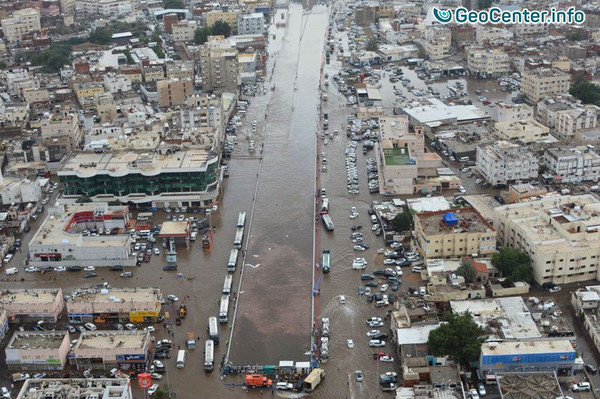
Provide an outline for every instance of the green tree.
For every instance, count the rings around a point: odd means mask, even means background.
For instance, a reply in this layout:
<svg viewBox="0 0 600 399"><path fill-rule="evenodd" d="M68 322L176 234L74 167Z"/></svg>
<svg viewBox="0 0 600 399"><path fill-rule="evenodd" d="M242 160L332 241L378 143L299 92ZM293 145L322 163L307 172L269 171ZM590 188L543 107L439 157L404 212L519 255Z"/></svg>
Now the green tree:
<svg viewBox="0 0 600 399"><path fill-rule="evenodd" d="M165 54L161 46L157 45L158 46L153 47L153 51L155 52L158 57L158 58L163 59L165 58Z"/></svg>
<svg viewBox="0 0 600 399"><path fill-rule="evenodd" d="M475 321L470 313L455 314L449 313L445 317L446 323L429 333L428 342L428 349L431 354L439 356L448 355L457 363L465 364L478 359L481 351L481 346L484 340L482 336L484 332Z"/></svg>
<svg viewBox="0 0 600 399"><path fill-rule="evenodd" d="M573 32L565 35L566 38L570 41L579 41L583 39L583 34L580 32Z"/></svg>
<svg viewBox="0 0 600 399"><path fill-rule="evenodd" d="M130 51L129 50L125 50L123 53L127 59L127 64L134 64L135 62L132 56Z"/></svg>
<svg viewBox="0 0 600 399"><path fill-rule="evenodd" d="M91 202L91 198L87 195L82 195L77 198L76 203L86 203Z"/></svg>
<svg viewBox="0 0 600 399"><path fill-rule="evenodd" d="M185 7L183 0L165 0L164 3L164 8L167 9L184 9Z"/></svg>
<svg viewBox="0 0 600 399"><path fill-rule="evenodd" d="M472 283L476 281L477 277L477 272L476 270L470 262L464 261L463 261L460 266L456 269L456 274L465 278L465 282L468 283Z"/></svg>
<svg viewBox="0 0 600 399"><path fill-rule="evenodd" d="M93 43L97 44L101 44L104 45L109 44L112 38L112 34L110 30L106 29L96 29L96 30L92 32L89 36L88 40Z"/></svg>
<svg viewBox="0 0 600 399"><path fill-rule="evenodd" d="M529 256L519 248L503 247L500 251L494 254L492 258L492 264L510 281L520 281L531 282L532 276Z"/></svg>
<svg viewBox="0 0 600 399"><path fill-rule="evenodd" d="M226 37L229 37L231 33L231 26L226 22L220 20L215 22L212 28L213 35L222 35Z"/></svg>
<svg viewBox="0 0 600 399"><path fill-rule="evenodd" d="M2 60L0 60L0 69L5 69L7 66L6 62Z"/></svg>
<svg viewBox="0 0 600 399"><path fill-rule="evenodd" d="M394 228L395 231L400 232L410 230L412 226L412 218L411 214L405 212L397 214L391 222L391 223Z"/></svg>
<svg viewBox="0 0 600 399"><path fill-rule="evenodd" d="M194 40L195 44L204 44L208 40L208 36L212 35L212 31L210 27L200 27L202 28L197 28L194 35Z"/></svg>
<svg viewBox="0 0 600 399"><path fill-rule="evenodd" d="M569 93L580 100L585 104L592 104L600 106L600 86L586 80L582 74L576 76L575 81L570 88Z"/></svg>
<svg viewBox="0 0 600 399"><path fill-rule="evenodd" d="M28 57L27 56L27 55L24 51L20 50L19 50L15 53L14 58L14 62L18 64L20 64L26 61Z"/></svg>
<svg viewBox="0 0 600 399"><path fill-rule="evenodd" d="M378 51L378 44L376 39L375 38L371 38L368 42L366 46L366 50L375 52Z"/></svg>

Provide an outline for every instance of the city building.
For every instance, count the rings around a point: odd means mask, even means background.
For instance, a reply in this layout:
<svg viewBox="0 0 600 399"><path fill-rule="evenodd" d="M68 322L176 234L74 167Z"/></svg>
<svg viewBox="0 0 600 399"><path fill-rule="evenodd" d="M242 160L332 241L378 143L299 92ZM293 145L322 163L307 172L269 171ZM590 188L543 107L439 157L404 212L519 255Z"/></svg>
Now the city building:
<svg viewBox="0 0 600 399"><path fill-rule="evenodd" d="M149 349L151 342L150 332L144 330L138 331L122 331L109 330L105 331L82 332L79 339L73 348L70 357L70 361L75 365L78 370L95 369L100 369L109 370L113 368L117 368L124 371L145 370L150 359Z"/></svg>
<svg viewBox="0 0 600 399"><path fill-rule="evenodd" d="M23 385L16 399L41 399L63 397L67 398L82 397L90 398L132 399L131 382L129 378L93 378L89 379L85 378L75 379L68 378L64 379L46 378L42 379L27 379Z"/></svg>
<svg viewBox="0 0 600 399"><path fill-rule="evenodd" d="M586 146L577 146L579 147L567 148L556 147L554 148L548 148L544 151L543 164L547 170L545 178L556 183L579 183L587 181L597 182L600 178L600 155L591 148Z"/></svg>
<svg viewBox="0 0 600 399"><path fill-rule="evenodd" d="M187 97L193 93L193 82L189 79L180 79L175 78L156 82L160 107L170 107L185 104Z"/></svg>
<svg viewBox="0 0 600 399"><path fill-rule="evenodd" d="M494 209L494 225L498 233L498 241L500 245L519 248L527 253L530 257L534 281L540 285L544 283L566 284L598 278L600 251L600 201L592 194L577 195L548 196L539 200L502 206Z"/></svg>
<svg viewBox="0 0 600 399"><path fill-rule="evenodd" d="M526 371L531 372L552 371L561 376L568 376L572 375L577 354L571 342L567 339L561 340L517 341L487 342L482 345L478 371L485 376L489 374Z"/></svg>
<svg viewBox="0 0 600 399"><path fill-rule="evenodd" d="M425 35L422 44L423 48L429 59L436 60L445 58L449 56L449 54L451 43L451 32L448 27L440 25L432 25L425 28Z"/></svg>
<svg viewBox="0 0 600 399"><path fill-rule="evenodd" d="M172 37L174 42L190 42L194 40L195 32L197 28L197 24L193 21L183 20L175 23L171 26L172 32Z"/></svg>
<svg viewBox="0 0 600 399"><path fill-rule="evenodd" d="M516 122L516 121L532 119L534 116L534 111L532 107L526 104L508 104L501 102L496 104L496 107L491 111L494 121L499 122Z"/></svg>
<svg viewBox="0 0 600 399"><path fill-rule="evenodd" d="M511 32L505 29L483 25L477 25L475 31L475 39L478 44L483 44L487 42L499 40L511 40L513 36Z"/></svg>
<svg viewBox="0 0 600 399"><path fill-rule="evenodd" d="M552 139L549 133L550 129L533 119L528 119L526 120L499 122L494 125L496 132L506 139L511 140L519 141L523 143L532 143Z"/></svg>
<svg viewBox="0 0 600 399"><path fill-rule="evenodd" d="M119 74L111 73L107 73L103 78L103 82L105 87L107 91L114 94L119 93L123 93L132 90L132 81L127 76Z"/></svg>
<svg viewBox="0 0 600 399"><path fill-rule="evenodd" d="M402 108L401 112L409 116L410 124L422 126L426 133L439 128L447 126L451 126L489 120L490 116L485 111L481 110L475 105L449 105L435 98L431 98L422 101L420 105L410 105Z"/></svg>
<svg viewBox="0 0 600 399"><path fill-rule="evenodd" d="M206 26L212 27L217 21L222 21L228 24L231 28L231 33L235 35L237 32L237 26L239 11L221 11L215 10L205 13L204 15L206 22Z"/></svg>
<svg viewBox="0 0 600 399"><path fill-rule="evenodd" d="M600 113L600 107L591 104L587 104L576 108L572 108L556 112L556 119L555 130L563 139L568 140L574 137L578 133L587 129L593 129L598 127L598 116Z"/></svg>
<svg viewBox="0 0 600 399"><path fill-rule="evenodd" d="M67 204L50 208L47 216L31 240L28 247L30 265L39 267L46 266L79 266L83 265L104 266L120 265L125 266L136 266L136 259L131 253L131 237L125 230L129 220L128 206L109 206L104 202L89 204Z"/></svg>
<svg viewBox="0 0 600 399"><path fill-rule="evenodd" d="M521 93L529 100L534 103L537 103L545 97L560 94L564 94L568 93L570 85L570 75L559 70L555 69L547 69L540 68L525 71L522 75L521 82ZM537 25L528 25L531 26L539 26Z"/></svg>
<svg viewBox="0 0 600 399"><path fill-rule="evenodd" d="M41 31L41 16L40 11L36 8L26 8L14 11L12 17L3 19L0 22L5 39L12 44L18 44L22 39L23 35Z"/></svg>
<svg viewBox="0 0 600 399"><path fill-rule="evenodd" d="M0 340L3 340L7 333L8 333L9 329L8 319L7 312L4 308L0 312Z"/></svg>
<svg viewBox="0 0 600 399"><path fill-rule="evenodd" d="M510 57L504 51L496 49L488 49L476 47L469 47L466 51L468 67L471 74L487 78L497 77L506 74L510 71Z"/></svg>
<svg viewBox="0 0 600 399"><path fill-rule="evenodd" d="M67 310L69 321L74 323L97 322L157 322L161 309L162 294L158 288L90 288L88 289L76 289L66 300Z"/></svg>
<svg viewBox="0 0 600 399"><path fill-rule="evenodd" d="M8 289L0 291L0 309L4 311L11 322L34 322L42 320L47 322L54 323L58 320L64 308L64 301L61 289Z"/></svg>
<svg viewBox="0 0 600 399"><path fill-rule="evenodd" d="M42 178L36 178L35 180L11 178L4 178L0 171L0 198L2 204L35 203L41 200L43 196L42 185Z"/></svg>
<svg viewBox="0 0 600 399"><path fill-rule="evenodd" d="M165 148L157 152L117 151L101 154L85 152L78 153L71 157L57 173L64 186L63 198L75 200L83 195L88 196L94 202L112 201L119 200L123 203L132 202L138 204L153 204L150 206L183 206L202 207L213 203L219 193L220 176L218 166L219 155L214 152L196 148L174 152Z"/></svg>
<svg viewBox="0 0 600 399"><path fill-rule="evenodd" d="M511 29L515 36L520 38L523 37L529 37L533 36L538 37L546 36L548 33L548 28L549 28L547 23L538 24L530 23L517 23L512 25Z"/></svg>
<svg viewBox="0 0 600 399"><path fill-rule="evenodd" d="M239 84L239 77L238 54L237 50L230 47L224 42L210 42L200 51L200 62L202 82L202 89L205 91L225 91L236 92Z"/></svg>
<svg viewBox="0 0 600 399"><path fill-rule="evenodd" d="M556 96L546 97L538 102L535 117L537 121L550 128L555 129L558 113L561 111L572 109L580 106L581 102L575 98L569 95L554 95Z"/></svg>
<svg viewBox="0 0 600 399"><path fill-rule="evenodd" d="M76 15L80 16L87 15L99 15L109 17L115 17L132 13L134 9L133 4L131 0L75 0L75 5Z"/></svg>
<svg viewBox="0 0 600 399"><path fill-rule="evenodd" d="M583 321L583 324L588 335L594 344L597 350L600 349L600 322L597 317L597 315L600 309L600 286L596 285L591 286L587 286L571 293L571 304L575 310L575 314Z"/></svg>
<svg viewBox="0 0 600 399"><path fill-rule="evenodd" d="M67 355L70 349L70 338L68 331L27 331L25 332L17 331L13 334L5 349L6 363L8 370L63 370L67 361Z"/></svg>
<svg viewBox="0 0 600 399"><path fill-rule="evenodd" d="M424 212L413 216L414 229L421 253L427 258L443 258L477 254L481 256L494 253L496 249L496 232L489 222L472 207L454 209L451 213L450 211Z"/></svg>
<svg viewBox="0 0 600 399"><path fill-rule="evenodd" d="M510 204L518 202L522 202L542 199L540 198L548 193L547 188L541 185L534 185L527 183L523 184L514 184L510 185L506 194L502 193L501 195L507 204Z"/></svg>
<svg viewBox="0 0 600 399"><path fill-rule="evenodd" d="M504 186L514 182L521 182L537 178L539 169L538 158L530 151L527 148L511 142L502 140L491 143L482 144L477 147L476 166L477 170L488 182L494 186Z"/></svg>
<svg viewBox="0 0 600 399"><path fill-rule="evenodd" d="M264 24L264 15L261 13L252 13L250 14L240 15L237 22L238 32L239 35L263 35L265 27Z"/></svg>

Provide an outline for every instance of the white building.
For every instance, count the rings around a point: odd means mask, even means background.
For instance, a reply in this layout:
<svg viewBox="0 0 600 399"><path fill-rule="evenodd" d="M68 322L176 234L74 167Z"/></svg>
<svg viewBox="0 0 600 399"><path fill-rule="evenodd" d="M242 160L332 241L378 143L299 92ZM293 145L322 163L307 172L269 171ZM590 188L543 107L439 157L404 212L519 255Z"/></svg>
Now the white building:
<svg viewBox="0 0 600 399"><path fill-rule="evenodd" d="M37 178L36 180L32 181L28 179L19 179L3 178L0 174L0 196L3 204L22 203L36 203L42 198L43 194L41 182L41 178Z"/></svg>
<svg viewBox="0 0 600 399"><path fill-rule="evenodd" d="M527 37L531 36L542 37L548 35L548 24L545 23L543 24L519 23L512 25L512 31L516 37Z"/></svg>
<svg viewBox="0 0 600 399"><path fill-rule="evenodd" d="M508 40L512 39L513 35L511 32L505 29L490 27L483 25L476 25L475 33L475 37L478 44L482 44L489 41L504 40Z"/></svg>
<svg viewBox="0 0 600 399"><path fill-rule="evenodd" d="M600 107L591 104L587 104L574 108L556 112L556 123L555 128L557 133L565 139L573 138L579 131L596 128L598 124L598 115L600 112Z"/></svg>
<svg viewBox="0 0 600 399"><path fill-rule="evenodd" d="M505 185L509 183L525 181L531 179L537 178L538 174L538 161L536 156L522 146L506 141L497 141L492 144L479 145L477 148L476 168L487 181L494 186Z"/></svg>
<svg viewBox="0 0 600 399"><path fill-rule="evenodd" d="M419 52L417 46L411 44L401 45L383 44L379 46L378 51L380 53L382 61L387 62L394 62L399 61L410 58L417 57Z"/></svg>
<svg viewBox="0 0 600 399"><path fill-rule="evenodd" d="M590 148L583 146L571 148L548 148L544 153L543 163L548 170L548 175L552 177L555 181L563 183L580 183L586 181L598 182L600 175L600 156Z"/></svg>
<svg viewBox="0 0 600 399"><path fill-rule="evenodd" d="M55 398L61 397L68 398L82 397L82 393L87 398L94 398L129 399L133 398L131 387L132 384L129 378L96 378L64 379L47 378L43 379L27 379L21 389L16 399L42 399L50 397Z"/></svg>
<svg viewBox="0 0 600 399"><path fill-rule="evenodd" d="M486 77L495 77L506 74L510 71L510 58L506 53L498 49L488 49L473 47L471 47L466 50L467 56L468 68L471 74Z"/></svg>
<svg viewBox="0 0 600 399"><path fill-rule="evenodd" d="M497 122L514 122L522 120L532 119L534 115L534 111L532 107L526 104L507 104L502 102L495 105L497 105L492 111L492 115L493 119Z"/></svg>
<svg viewBox="0 0 600 399"><path fill-rule="evenodd" d="M174 42L189 42L194 40L195 30L197 29L197 25L195 21L183 20L176 23L171 26L172 30L172 37Z"/></svg>
<svg viewBox="0 0 600 399"><path fill-rule="evenodd" d="M264 32L264 15L261 13L251 13L253 14L239 15L238 18L238 35L262 35Z"/></svg>
<svg viewBox="0 0 600 399"><path fill-rule="evenodd" d="M108 73L103 77L104 86L106 90L113 94L118 93L122 93L130 91L132 88L132 84L131 80L124 75L112 73Z"/></svg>
<svg viewBox="0 0 600 399"><path fill-rule="evenodd" d="M2 19L1 21L2 30L6 39L9 43L14 44L20 41L23 35L30 33L41 31L41 18L40 11L36 8L26 8L14 11L14 12L11 18Z"/></svg>
<svg viewBox="0 0 600 399"><path fill-rule="evenodd" d="M131 14L133 12L134 8L131 0L76 0L75 5L76 11L76 15L88 14L89 15L116 16Z"/></svg>

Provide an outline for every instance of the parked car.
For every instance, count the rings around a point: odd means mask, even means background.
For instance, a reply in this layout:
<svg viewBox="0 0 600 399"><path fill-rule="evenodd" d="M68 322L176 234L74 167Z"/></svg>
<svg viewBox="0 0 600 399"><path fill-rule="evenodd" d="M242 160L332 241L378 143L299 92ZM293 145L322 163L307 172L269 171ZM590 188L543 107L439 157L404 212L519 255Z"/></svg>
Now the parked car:
<svg viewBox="0 0 600 399"><path fill-rule="evenodd" d="M362 382L363 380L363 375L362 371L358 370L356 371L355 372L355 377L357 382Z"/></svg>
<svg viewBox="0 0 600 399"><path fill-rule="evenodd" d="M83 277L86 278L92 278L97 276L97 273L95 272L87 272L89 273L85 273Z"/></svg>
<svg viewBox="0 0 600 399"><path fill-rule="evenodd" d="M584 382L581 382L573 384L571 390L575 392L587 391L591 391L591 384L588 382Z"/></svg>
<svg viewBox="0 0 600 399"><path fill-rule="evenodd" d="M373 339L369 341L369 346L372 347L382 347L386 345L385 341L379 340L375 340Z"/></svg>
<svg viewBox="0 0 600 399"><path fill-rule="evenodd" d="M168 295L167 297L170 301L175 302L179 301L179 298L176 296L172 294Z"/></svg>

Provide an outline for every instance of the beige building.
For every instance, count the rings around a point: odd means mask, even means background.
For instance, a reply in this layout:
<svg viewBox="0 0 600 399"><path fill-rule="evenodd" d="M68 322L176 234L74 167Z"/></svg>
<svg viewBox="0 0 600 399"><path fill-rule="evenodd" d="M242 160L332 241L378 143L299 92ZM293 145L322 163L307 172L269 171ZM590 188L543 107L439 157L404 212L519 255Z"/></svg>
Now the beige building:
<svg viewBox="0 0 600 399"><path fill-rule="evenodd" d="M95 289L91 288L77 290L67 299L66 303L69 320L75 323L79 323L91 321L102 322L157 322L161 309L162 294L158 288L125 288Z"/></svg>
<svg viewBox="0 0 600 399"><path fill-rule="evenodd" d="M93 369L102 369L109 370L113 368L118 368L123 371L138 370L143 370L147 367L149 360L149 347L151 343L150 333L146 331L120 331L109 330L105 331L83 332L72 350L73 357L71 361L75 364L78 370Z"/></svg>
<svg viewBox="0 0 600 399"><path fill-rule="evenodd" d="M33 379L27 379L24 383L16 399L40 399L49 397L54 398L81 398L83 392L85 398L92 399L92 398L129 399L133 398L131 387L133 385L130 378L55 378Z"/></svg>
<svg viewBox="0 0 600 399"><path fill-rule="evenodd" d="M521 120L525 120L530 119L534 117L534 112L533 107L526 104L507 104L503 102L495 104L497 105L492 111L493 115L493 119L497 122L515 122Z"/></svg>
<svg viewBox="0 0 600 399"><path fill-rule="evenodd" d="M185 104L188 96L193 94L193 82L189 79L180 80L180 79L161 80L157 82L157 89L160 107L170 107Z"/></svg>
<svg viewBox="0 0 600 399"><path fill-rule="evenodd" d="M24 101L30 104L41 103L47 103L49 100L49 93L47 89L31 88L27 88L22 90L22 94Z"/></svg>
<svg viewBox="0 0 600 399"><path fill-rule="evenodd" d="M183 20L176 23L171 26L172 32L172 37L174 42L189 42L194 40L195 31L197 28L196 22L187 20Z"/></svg>
<svg viewBox="0 0 600 399"><path fill-rule="evenodd" d="M205 91L212 91L216 90L236 92L239 84L239 76L238 53L236 49L230 47L225 42L212 42L203 47L200 53L200 60L202 83L202 89Z"/></svg>
<svg viewBox="0 0 600 399"><path fill-rule="evenodd" d="M557 133L564 139L571 139L578 133L587 129L594 129L598 127L598 116L600 113L600 107L590 104L589 104L556 112L556 123L555 128Z"/></svg>
<svg viewBox="0 0 600 399"><path fill-rule="evenodd" d="M6 314L10 321L19 321L19 322L44 320L53 323L57 321L64 308L64 301L61 289L8 289L0 291L0 309L5 310Z"/></svg>
<svg viewBox="0 0 600 399"><path fill-rule="evenodd" d="M539 284L548 283L565 284L598 278L600 251L600 201L590 194L576 196L553 196L525 203L518 203L495 208L494 213L494 225L498 232L498 240L501 245L520 248L530 256L534 279Z"/></svg>
<svg viewBox="0 0 600 399"><path fill-rule="evenodd" d="M193 62L189 61L177 61L175 62L169 63L166 65L167 75L167 79L188 79L192 80L194 77L194 67Z"/></svg>
<svg viewBox="0 0 600 399"><path fill-rule="evenodd" d="M17 331L13 335L5 349L6 361L7 368L10 370L63 370L67 361L67 355L70 349L70 337L68 332L64 331L23 332Z"/></svg>
<svg viewBox="0 0 600 399"><path fill-rule="evenodd" d="M165 72L162 66L157 66L153 67L148 67L143 69L143 77L145 82L154 82L162 80L165 78Z"/></svg>
<svg viewBox="0 0 600 399"><path fill-rule="evenodd" d="M211 11L204 14L206 21L206 26L212 27L217 21L222 21L227 23L231 28L233 34L237 34L237 24L239 12L237 11Z"/></svg>
<svg viewBox="0 0 600 399"><path fill-rule="evenodd" d="M450 211L423 212L414 216L414 221L416 238L423 256L427 258L443 258L477 254L481 256L494 253L496 248L496 232L486 219L472 207L454 209Z"/></svg>
<svg viewBox="0 0 600 399"><path fill-rule="evenodd" d="M7 41L12 44L15 44L21 41L23 35L41 31L41 18L40 11L36 8L26 8L14 11L14 12L11 18L2 19L1 21L2 30Z"/></svg>
<svg viewBox="0 0 600 399"><path fill-rule="evenodd" d="M506 74L510 71L510 58L506 53L498 49L487 49L476 47L471 47L466 50L467 58L468 68L472 74L487 77L495 77Z"/></svg>
<svg viewBox="0 0 600 399"><path fill-rule="evenodd" d="M537 178L539 166L537 157L525 147L506 141L502 140L477 146L476 167L478 172L493 186L500 186L515 182L519 182Z"/></svg>
<svg viewBox="0 0 600 399"><path fill-rule="evenodd" d="M523 143L530 143L542 141L548 139L550 135L549 133L550 129L533 119L528 119L526 120L499 122L495 124L495 130L503 137L508 140L519 141Z"/></svg>
<svg viewBox="0 0 600 399"><path fill-rule="evenodd" d="M97 96L95 95L99 94L104 93L105 89L103 84L98 82L86 82L80 83L74 85L73 89L76 96L79 101L85 98Z"/></svg>
<svg viewBox="0 0 600 399"><path fill-rule="evenodd" d="M531 101L533 102L537 102L543 99L544 97L559 94L564 94L568 93L570 85L570 75L556 69L534 69L526 71L522 74L521 87L521 93Z"/></svg>
<svg viewBox="0 0 600 399"><path fill-rule="evenodd" d="M79 125L79 120L76 114L60 112L51 115L47 118L42 119L41 124L41 134L43 139L52 140L61 137L68 137L72 150L77 148L83 139L83 127Z"/></svg>
<svg viewBox="0 0 600 399"><path fill-rule="evenodd" d="M429 58L433 60L442 59L448 57L451 44L451 30L445 26L437 25L433 25L425 27L424 39L422 43L424 49Z"/></svg>

